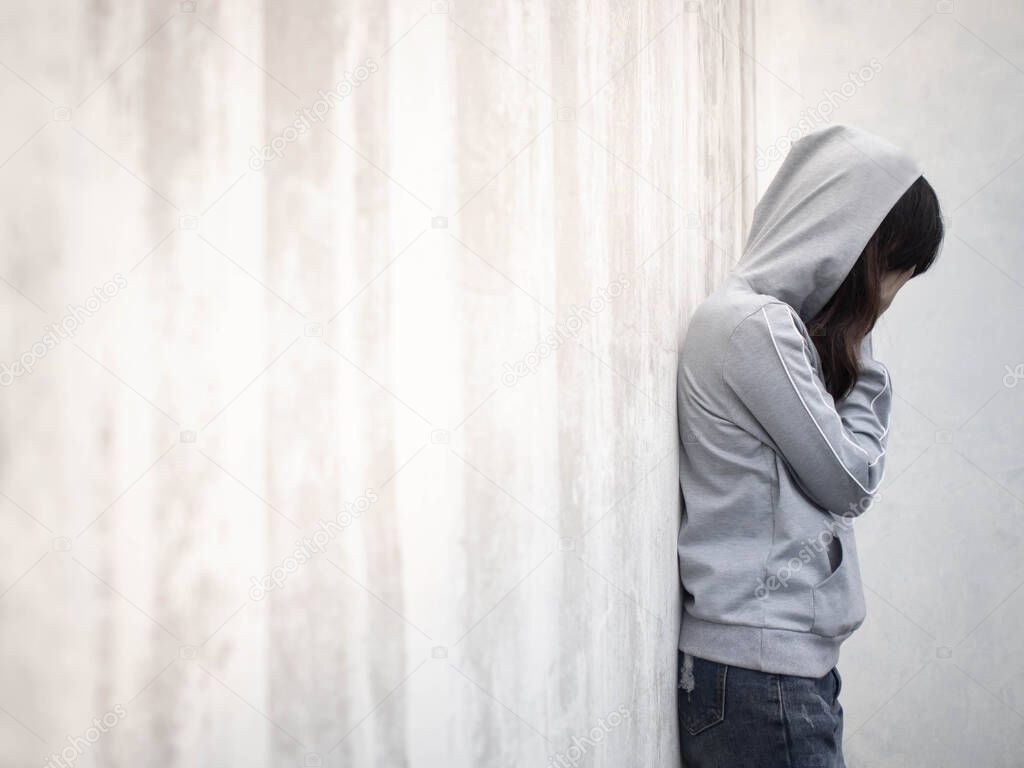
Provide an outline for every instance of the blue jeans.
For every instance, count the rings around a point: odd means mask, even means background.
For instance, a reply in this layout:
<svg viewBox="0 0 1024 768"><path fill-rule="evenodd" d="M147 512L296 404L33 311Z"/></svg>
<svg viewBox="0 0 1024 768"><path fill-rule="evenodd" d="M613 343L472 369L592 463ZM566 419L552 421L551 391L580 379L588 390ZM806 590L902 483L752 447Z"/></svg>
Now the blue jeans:
<svg viewBox="0 0 1024 768"><path fill-rule="evenodd" d="M842 753L842 708L838 701L842 682L835 668L819 679L761 672L692 657L692 670L688 670L680 651L679 661L678 712L683 768L845 768Z"/></svg>

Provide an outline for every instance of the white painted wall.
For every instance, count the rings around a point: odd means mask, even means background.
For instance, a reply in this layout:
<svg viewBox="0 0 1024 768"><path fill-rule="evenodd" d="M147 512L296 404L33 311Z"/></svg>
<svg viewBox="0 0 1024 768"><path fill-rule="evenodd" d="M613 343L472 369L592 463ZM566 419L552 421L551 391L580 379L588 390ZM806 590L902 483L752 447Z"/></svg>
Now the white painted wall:
<svg viewBox="0 0 1024 768"><path fill-rule="evenodd" d="M858 523L857 533L867 591L868 619L842 655L847 761L851 768L897 766L1020 766L1024 755L1024 659L1019 651L1024 628L1024 540L1019 533L1024 514L1024 479L1019 458L1024 450L1024 387L1008 371L1024 372L1024 330L1020 310L1024 296L1023 238L1020 226L1024 99L1024 6L1007 2L914 2L899 3L757 2L756 9L757 144L769 148L824 100L837 106L831 119L862 125L913 151L946 209L949 231L941 258L926 276L911 282L880 322L875 350L891 372L896 396L888 469L879 504ZM858 86L849 74L876 62ZM777 162L759 174L759 190L768 182Z"/></svg>
<svg viewBox="0 0 1024 768"><path fill-rule="evenodd" d="M675 349L687 316L737 258L754 200L774 170L757 155L852 70L877 58L880 69L835 114L888 135L917 153L951 214L952 233L935 272L904 291L875 341L899 394L884 501L859 525L870 619L843 655L850 766L1019 764L1024 670L1017 649L1022 617L1021 390L1002 381L1021 361L1017 126L1024 95L1021 11L1011 4L866 3L730 2L338 3L149 2L92 4L0 2L0 235L1 361L12 362L107 280L124 276L114 295L0 393L0 747L5 764L40 764L81 735L75 766L304 765L503 765L542 765L597 727L601 735L579 765L675 765L676 523ZM377 71L259 169L249 159L367 58ZM321 521L340 521L321 552L264 595L251 582L284 564ZM578 323L579 308L609 289L616 292ZM600 722L622 705L630 715L606 734ZM104 734L86 730L107 712L117 723Z"/></svg>
<svg viewBox="0 0 1024 768"><path fill-rule="evenodd" d="M550 755L593 766L670 765L676 760L675 649L678 618L675 352L683 320L734 260L751 194L739 185L750 151L749 5L710 4L699 14L675 2L379 3L122 2L83 4L0 2L0 235L1 361L14 361L97 286L117 278L110 296L0 394L0 753L3 765L40 765L66 747L76 766L545 765ZM301 136L284 133L297 116L370 58L366 79ZM309 563L288 563L320 521L341 522ZM260 593L251 580L293 564L280 587ZM251 150L277 137L281 155L250 166ZM106 713L114 727L88 731ZM585 757L569 751L590 735Z"/></svg>

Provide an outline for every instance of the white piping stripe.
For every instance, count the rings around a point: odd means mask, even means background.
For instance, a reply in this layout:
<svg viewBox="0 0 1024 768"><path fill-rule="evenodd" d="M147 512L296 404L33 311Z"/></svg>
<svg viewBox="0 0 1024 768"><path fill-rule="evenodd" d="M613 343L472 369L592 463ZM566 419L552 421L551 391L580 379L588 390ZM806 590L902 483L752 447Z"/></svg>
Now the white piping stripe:
<svg viewBox="0 0 1024 768"><path fill-rule="evenodd" d="M863 454L867 460L868 454L865 449L850 439L847 434L840 415L835 410L834 404L830 406L823 393L819 385L819 380L817 376L812 375L811 378L816 392L824 407L828 410L834 413L838 421L841 435L850 445ZM787 315L794 332L798 337L802 336L796 327L792 312L786 308ZM807 357L805 347L801 345L801 352L804 358L806 365L813 370L810 362ZM771 332L770 325L768 330Z"/></svg>
<svg viewBox="0 0 1024 768"><path fill-rule="evenodd" d="M812 381L823 405L826 409L835 413L840 431L844 440L863 454L865 458L869 458L868 452L849 437L841 416L835 409L834 404L830 405L822 390L817 376L812 376ZM874 466L885 455L886 449L882 441L888 431L888 421L878 439L881 446L881 451L874 459L869 461L868 467ZM870 407L877 421L877 413L874 408L874 404L888 386L888 376L883 367L883 374L885 378L885 383L882 390L871 400ZM792 311L786 309L792 328L797 335L802 336L796 327ZM806 349L801 347L805 362L809 368L813 368L806 355Z"/></svg>
<svg viewBox="0 0 1024 768"><path fill-rule="evenodd" d="M802 394L794 381L789 369L780 351L773 332L770 320L764 307L762 307L761 311L766 323L772 343L789 381L805 410L826 443L839 464L847 474L861 490L870 495L874 493L878 486L870 490L863 485L850 471L846 466L811 412Z"/></svg>
<svg viewBox="0 0 1024 768"><path fill-rule="evenodd" d="M890 381L887 371L884 366L881 366L885 381L882 390L871 400L870 407L877 419L877 413L875 410L875 402L890 388ZM890 415L880 436L880 440L884 438L888 433L891 420L891 408L890 410Z"/></svg>
<svg viewBox="0 0 1024 768"><path fill-rule="evenodd" d="M869 467L873 466L884 456L886 451L885 438L888 433L891 421L891 409L883 431L879 437L879 442L883 447L882 451L874 461L869 464ZM889 389L890 384L888 374L883 365L882 370L885 381L882 390L871 400L870 407L877 420L877 413L874 406L879 397Z"/></svg>

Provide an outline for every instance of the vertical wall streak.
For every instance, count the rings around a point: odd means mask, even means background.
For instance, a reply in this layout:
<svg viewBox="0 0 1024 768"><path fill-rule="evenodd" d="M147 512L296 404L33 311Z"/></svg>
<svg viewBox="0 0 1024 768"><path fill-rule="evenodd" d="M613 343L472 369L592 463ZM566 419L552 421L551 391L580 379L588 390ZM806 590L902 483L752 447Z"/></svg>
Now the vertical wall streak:
<svg viewBox="0 0 1024 768"><path fill-rule="evenodd" d="M118 271L128 286L3 395L0 531L11 542L0 570L1 689L3 754L34 762L120 702L127 714L85 757L114 765L543 765L590 737L586 765L670 765L676 756L675 651L679 614L675 538L680 514L674 389L677 347L685 317L728 270L746 209L742 172L749 160L750 81L744 58L718 31L747 46L752 22L747 4L708 3L696 14L668 0L484 4L318 0L304 5L95 3L66 21L36 6L4 9L3 40L19 79L0 67L0 94L13 117L0 130L0 158L46 126L0 169L5 317L2 360L14 360L48 323ZM56 42L35 52L21 45L44 31Z"/></svg>

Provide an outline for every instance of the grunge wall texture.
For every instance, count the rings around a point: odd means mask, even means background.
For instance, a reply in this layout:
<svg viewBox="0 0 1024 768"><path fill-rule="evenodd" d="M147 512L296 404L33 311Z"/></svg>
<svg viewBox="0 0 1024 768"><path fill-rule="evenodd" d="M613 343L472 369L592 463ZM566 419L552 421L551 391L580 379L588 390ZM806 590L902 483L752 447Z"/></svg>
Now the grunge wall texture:
<svg viewBox="0 0 1024 768"><path fill-rule="evenodd" d="M807 2L244 2L0 2L0 362L0 738L0 765L44 765L53 752L77 766L549 765L676 765L677 493L676 350L688 316L738 258L755 199L776 166L762 158L818 95L876 56L882 67L835 111L910 145L952 210L953 230L940 266L896 304L876 345L900 395L884 502L860 527L871 616L842 660L850 765L911 765L923 749L929 765L1011 765L1020 750L1024 667L1011 651L1022 628L1020 425L1022 389L1002 383L1022 358L1016 190L1020 136L1008 127L1024 99L1021 13L996 4L948 13L929 3L861 5Z"/></svg>

